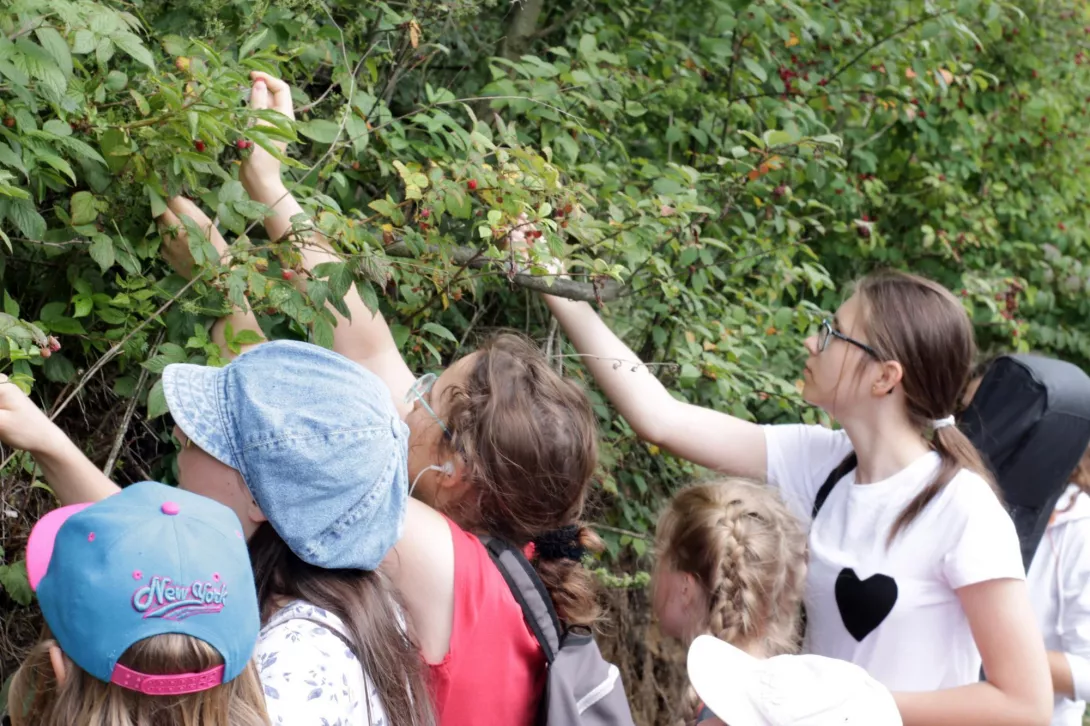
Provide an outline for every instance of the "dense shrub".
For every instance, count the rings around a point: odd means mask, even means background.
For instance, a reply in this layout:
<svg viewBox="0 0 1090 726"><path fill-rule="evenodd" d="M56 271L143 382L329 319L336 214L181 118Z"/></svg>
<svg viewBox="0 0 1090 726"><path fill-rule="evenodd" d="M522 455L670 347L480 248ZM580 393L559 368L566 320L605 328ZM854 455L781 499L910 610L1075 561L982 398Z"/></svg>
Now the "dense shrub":
<svg viewBox="0 0 1090 726"><path fill-rule="evenodd" d="M852 278L879 265L895 265L934 276L963 296L985 349L1036 348L1085 365L1090 360L1085 225L1088 10L1085 2L717 0L575 0L565 3L440 0L397 4L310 0L227 0L130 3L18 0L0 18L0 368L29 390L120 479L171 478L172 452L156 376L171 361L221 362L207 329L231 305L253 305L266 334L330 344L334 308L354 281L369 304L382 306L411 362L423 370L449 360L489 328L513 327L537 337L571 376L583 373L531 290L549 287L542 266L519 274L503 241L514 219L525 211L546 231L540 245L566 257L576 277L562 293L602 302L611 323L681 396L761 420L815 419L798 406L796 382L804 337ZM600 401L604 440L599 516L613 555L643 554L658 502L691 469L636 440L629 428ZM275 140L290 140L287 162L294 191L343 253L345 261L320 267L303 296L281 278L295 262L292 240L270 245L261 231L262 206L248 200L236 175L248 141L270 149ZM189 239L202 275L187 283L160 261L154 216L175 193L200 199L234 245L230 259L219 259L194 228ZM6 457L0 499L18 512L0 515L0 583L15 602L30 602L18 559L28 523L46 503L28 459ZM260 130L244 102L251 68L282 75L294 85L297 124L266 113Z"/></svg>

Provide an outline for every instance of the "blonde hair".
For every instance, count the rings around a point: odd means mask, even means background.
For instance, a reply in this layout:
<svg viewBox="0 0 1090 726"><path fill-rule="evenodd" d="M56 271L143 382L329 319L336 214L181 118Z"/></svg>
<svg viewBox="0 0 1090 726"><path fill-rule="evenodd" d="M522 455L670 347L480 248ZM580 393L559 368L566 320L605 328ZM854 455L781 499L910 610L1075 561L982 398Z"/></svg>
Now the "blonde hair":
<svg viewBox="0 0 1090 726"><path fill-rule="evenodd" d="M806 574L807 535L801 523L789 511L776 491L766 486L733 478L687 487L676 494L660 517L655 538L660 562L675 571L690 574L701 587L703 608L692 616L695 633L707 633L739 647L761 641L768 656L796 652L799 644L801 604ZM691 687L684 702L681 723L691 723L698 700Z"/></svg>
<svg viewBox="0 0 1090 726"><path fill-rule="evenodd" d="M50 660L50 648L57 645L47 630L45 636L31 652L13 678L8 698L9 712L13 726L207 726L269 726L257 669L251 661L240 675L228 683L197 693L175 696L150 696L98 680L85 672L64 655L65 678L59 683ZM200 672L222 664L220 653L203 641L183 634L164 634L147 638L132 645L118 661L126 667L151 675Z"/></svg>

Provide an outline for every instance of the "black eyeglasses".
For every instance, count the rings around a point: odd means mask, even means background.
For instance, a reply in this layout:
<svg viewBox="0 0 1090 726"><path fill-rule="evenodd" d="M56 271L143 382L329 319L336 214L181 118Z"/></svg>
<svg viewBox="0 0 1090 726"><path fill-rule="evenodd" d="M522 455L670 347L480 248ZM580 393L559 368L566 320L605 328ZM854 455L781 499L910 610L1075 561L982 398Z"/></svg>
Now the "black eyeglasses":
<svg viewBox="0 0 1090 726"><path fill-rule="evenodd" d="M824 319L820 325L818 335L818 352L820 353L825 351L831 338L836 338L856 346L878 361L883 360L876 350L866 344L852 338L835 329L829 319Z"/></svg>

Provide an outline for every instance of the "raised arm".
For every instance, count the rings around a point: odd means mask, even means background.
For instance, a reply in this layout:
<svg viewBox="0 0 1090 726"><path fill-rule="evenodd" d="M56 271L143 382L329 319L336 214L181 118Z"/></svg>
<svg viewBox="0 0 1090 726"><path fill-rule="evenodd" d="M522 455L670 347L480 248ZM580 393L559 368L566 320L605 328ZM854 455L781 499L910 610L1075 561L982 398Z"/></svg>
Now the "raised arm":
<svg viewBox="0 0 1090 726"><path fill-rule="evenodd" d="M47 481L62 505L98 501L118 491L119 487L107 478L79 449L7 376L0 374L0 441L11 447L29 452L41 468Z"/></svg>
<svg viewBox="0 0 1090 726"><path fill-rule="evenodd" d="M190 279L194 272L194 263L189 248L188 234L182 220L191 220L203 233L222 258L228 254L228 245L206 214L193 202L183 197L174 197L167 201L168 208L158 220L162 228L162 254L179 275ZM236 335L243 330L250 330L263 337L262 331L252 311L233 309L230 313L217 321L212 328L212 339L220 348L224 357L231 360L236 354L229 348L226 335L228 328ZM239 354L253 347L254 344L240 347Z"/></svg>
<svg viewBox="0 0 1090 726"><path fill-rule="evenodd" d="M610 401L640 437L699 465L732 475L764 479L767 473L765 434L758 425L708 408L700 407L675 399L649 369L641 364L635 353L610 330L589 304L546 295L545 299L551 311Z"/></svg>
<svg viewBox="0 0 1090 726"><path fill-rule="evenodd" d="M385 381L403 418L411 411L411 405L404 403L405 395L415 378L400 354L388 325L380 313L369 310L353 285L345 299L345 304L351 314L349 319L335 311L334 350L368 368ZM278 240L291 231L293 218L304 211L283 183L279 161L260 147L256 146L242 167L239 177L251 198L272 208L272 214L264 221L270 240ZM254 109L274 109L294 118L289 86L283 81L264 73L254 71L251 104ZM341 261L326 238L318 232L312 232L301 249L304 266L309 270L324 262ZM299 280L298 285L304 285L305 281Z"/></svg>
<svg viewBox="0 0 1090 726"><path fill-rule="evenodd" d="M1053 701L1044 647L1031 607L1025 581L999 578L960 588L957 592L982 658L987 681L960 687L930 692L894 694L905 726L1047 726L1051 718Z"/></svg>

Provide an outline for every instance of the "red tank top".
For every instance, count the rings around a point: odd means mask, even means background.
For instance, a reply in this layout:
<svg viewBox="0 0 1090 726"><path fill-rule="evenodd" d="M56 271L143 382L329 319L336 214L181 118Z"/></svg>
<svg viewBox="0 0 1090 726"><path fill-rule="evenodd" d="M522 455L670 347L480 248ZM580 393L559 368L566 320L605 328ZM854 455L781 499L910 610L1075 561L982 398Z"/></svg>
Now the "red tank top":
<svg viewBox="0 0 1090 726"><path fill-rule="evenodd" d="M544 685L545 658L504 578L479 540L448 519L454 550L454 607L450 649L441 663L430 666L430 677L438 725L443 726L533 726Z"/></svg>

